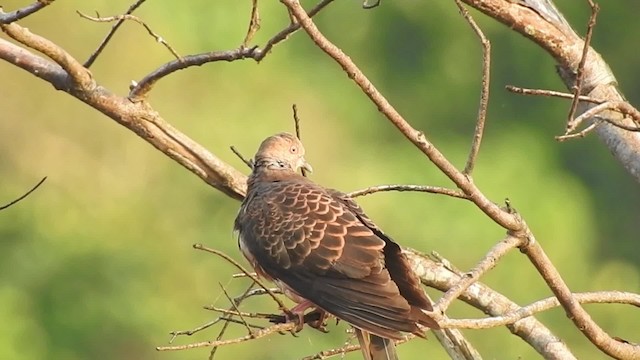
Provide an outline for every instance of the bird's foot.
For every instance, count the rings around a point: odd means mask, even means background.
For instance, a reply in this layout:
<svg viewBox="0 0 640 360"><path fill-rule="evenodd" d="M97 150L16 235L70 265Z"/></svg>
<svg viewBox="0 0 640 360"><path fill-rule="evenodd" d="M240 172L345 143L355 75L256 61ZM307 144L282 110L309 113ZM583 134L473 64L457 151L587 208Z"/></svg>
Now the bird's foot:
<svg viewBox="0 0 640 360"><path fill-rule="evenodd" d="M296 333L302 330L305 323L305 318L304 311L310 307L314 305L306 299L292 308L289 313L285 314L288 322L292 321L296 323L296 327L294 330Z"/></svg>
<svg viewBox="0 0 640 360"><path fill-rule="evenodd" d="M315 309L315 310L305 315L305 322L315 329L325 333L329 332L326 327L327 325L327 320L330 315L323 310L319 309Z"/></svg>
<svg viewBox="0 0 640 360"><path fill-rule="evenodd" d="M323 332L329 332L326 328L329 314L322 310L317 308L304 315L306 309L315 305L308 301L303 301L291 309L280 315L274 315L269 318L269 321L273 323L280 323L293 322L297 325L293 332L296 333L303 329L304 324L309 324L311 327Z"/></svg>

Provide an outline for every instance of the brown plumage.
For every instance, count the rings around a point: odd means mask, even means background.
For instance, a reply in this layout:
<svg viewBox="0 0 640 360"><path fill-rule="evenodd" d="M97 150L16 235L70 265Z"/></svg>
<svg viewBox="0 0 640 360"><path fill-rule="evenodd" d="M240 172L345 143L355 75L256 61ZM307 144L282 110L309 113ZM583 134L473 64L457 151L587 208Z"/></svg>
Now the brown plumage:
<svg viewBox="0 0 640 360"><path fill-rule="evenodd" d="M254 168L248 180L248 191L235 222L235 228L239 233L239 244L242 251L260 275L275 281L290 298L299 303L306 301L362 330L387 339L401 339L403 332L423 335L417 324L433 328L439 326L421 310L432 310L430 302L423 292L418 278L410 269L409 263L398 245L371 221L354 201L343 193L322 187L297 173L300 167L309 167L304 158L304 148L298 139L286 132L269 137L263 141L254 159Z"/></svg>

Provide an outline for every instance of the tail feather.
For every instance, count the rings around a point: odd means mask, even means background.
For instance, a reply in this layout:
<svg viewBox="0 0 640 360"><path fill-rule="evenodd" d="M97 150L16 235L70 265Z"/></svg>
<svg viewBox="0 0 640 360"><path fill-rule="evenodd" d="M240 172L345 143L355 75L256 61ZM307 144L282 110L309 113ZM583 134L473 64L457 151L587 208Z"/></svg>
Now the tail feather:
<svg viewBox="0 0 640 360"><path fill-rule="evenodd" d="M380 337L361 330L357 328L354 328L360 344L364 359L365 360L399 360L396 350L394 340Z"/></svg>

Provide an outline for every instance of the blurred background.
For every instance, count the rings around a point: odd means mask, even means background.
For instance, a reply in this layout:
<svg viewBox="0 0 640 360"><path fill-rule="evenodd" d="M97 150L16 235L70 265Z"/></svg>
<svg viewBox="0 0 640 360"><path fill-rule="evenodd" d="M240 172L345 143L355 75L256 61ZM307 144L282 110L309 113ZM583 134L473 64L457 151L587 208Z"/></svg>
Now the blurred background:
<svg viewBox="0 0 640 360"><path fill-rule="evenodd" d="M247 286L246 280L229 280L236 269L215 256L191 249L196 242L220 249L244 263L231 230L239 203L219 193L113 121L31 75L3 62L0 71L4 89L0 101L0 205L18 197L45 175L49 180L26 200L0 213L0 359L207 359L209 349L157 353L154 347L168 344L170 330L191 329L218 316L201 308L205 305L229 306L220 289L221 283L235 296ZM516 96L503 89L506 84L564 91L549 57L532 43L483 15L472 11L493 44L491 94L486 134L475 171L476 184L496 203L508 198L525 218L573 291L619 290L640 293L640 257L637 226L640 221L640 192L638 186L594 135L558 144L553 137L563 132L569 103L565 100ZM250 158L263 138L276 132L293 130L291 104L298 104L307 156L314 167L313 180L345 192L385 183L451 185L448 180L393 128L345 74L301 33L297 33L258 64L253 61L208 64L175 73L159 82L151 94L150 102L170 123L237 168L248 170L228 149L233 145ZM320 29L352 58L406 118L429 137L458 167L463 167L475 123L481 78L481 47L451 1L383 1L381 8L364 12L358 0L334 2L316 18ZM470 269L505 232L467 202L444 197L417 193L380 193L359 200L370 216L401 244L427 252L436 251L462 269ZM245 35L251 2L192 0L185 2L147 2L136 13L182 55L237 47ZM112 25L81 20L75 10L107 16L124 12L131 3L123 0L74 1L56 2L20 23L63 46L84 62ZM592 43L610 64L631 104L640 98L639 52L631 44L638 42L640 3L619 0L603 3ZM173 57L136 23L126 23L91 69L98 82L119 94L127 94L129 85ZM281 335L219 349L218 358L295 359L341 345L350 337L341 324L325 334L306 328L297 338ZM551 295L526 258L515 250L482 280L523 305ZM531 359L539 356L504 328L464 332L487 359ZM610 334L636 341L640 312L627 305L587 305L589 312ZM558 308L538 316L582 358L603 358ZM260 46L289 22L279 2L260 2L262 27L253 41ZM400 347L401 359L447 358L432 336L429 341L415 341ZM589 14L587 2L559 0L557 5L579 32L584 32ZM258 299L242 305L246 311L276 311L271 301ZM175 341L182 344L216 338L219 327ZM457 303L449 314L454 317L483 317L481 313ZM4 11L23 7L28 1L4 0ZM242 326L232 326L227 337L245 334Z"/></svg>

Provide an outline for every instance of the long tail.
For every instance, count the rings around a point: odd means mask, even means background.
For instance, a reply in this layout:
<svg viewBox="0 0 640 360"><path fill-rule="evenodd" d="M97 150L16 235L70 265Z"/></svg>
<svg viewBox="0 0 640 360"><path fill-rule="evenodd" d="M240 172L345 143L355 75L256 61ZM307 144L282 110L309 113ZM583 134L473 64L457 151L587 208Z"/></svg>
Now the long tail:
<svg viewBox="0 0 640 360"><path fill-rule="evenodd" d="M399 359L397 354L395 344L393 340L380 337L361 330L357 328L354 328L360 344L364 359L367 360L397 360Z"/></svg>

